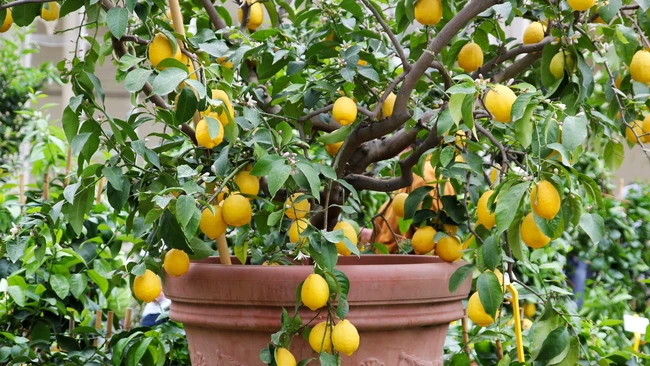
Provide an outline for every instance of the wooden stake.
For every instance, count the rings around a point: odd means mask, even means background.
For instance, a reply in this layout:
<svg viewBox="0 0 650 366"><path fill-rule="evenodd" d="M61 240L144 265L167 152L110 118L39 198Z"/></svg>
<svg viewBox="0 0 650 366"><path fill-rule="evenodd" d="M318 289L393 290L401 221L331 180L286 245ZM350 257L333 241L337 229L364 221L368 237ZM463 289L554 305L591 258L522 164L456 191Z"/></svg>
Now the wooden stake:
<svg viewBox="0 0 650 366"><path fill-rule="evenodd" d="M469 340L468 329L468 316L467 309L464 310L464 315L461 321L462 323L462 337L464 346L463 348L465 353L469 356L470 354Z"/></svg>
<svg viewBox="0 0 650 366"><path fill-rule="evenodd" d="M95 204L97 204L97 205L101 203L101 198L104 186L105 178L101 178L98 183L96 197Z"/></svg>
<svg viewBox="0 0 650 366"><path fill-rule="evenodd" d="M519 319L520 318L521 329L523 330L524 328L524 322L525 318L524 313L524 309L522 306L519 310L520 315Z"/></svg>
<svg viewBox="0 0 650 366"><path fill-rule="evenodd" d="M49 196L49 171L44 174L43 186L43 190L42 197L44 200L48 200Z"/></svg>
<svg viewBox="0 0 650 366"><path fill-rule="evenodd" d="M72 164L72 151L70 145L68 148L66 162L65 178L64 183L64 188L68 186L70 183L70 175Z"/></svg>
<svg viewBox="0 0 650 366"><path fill-rule="evenodd" d="M72 335L72 332L75 327L75 323L74 319L72 315L70 315L69 322L69 334Z"/></svg>
<svg viewBox="0 0 650 366"><path fill-rule="evenodd" d="M106 347L108 347L108 339L109 341L112 335L113 326L113 322L114 312L112 311L108 311L107 316L107 325L105 338L106 340Z"/></svg>
<svg viewBox="0 0 650 366"><path fill-rule="evenodd" d="M95 329L99 331L101 330L102 324L102 311L101 309L96 311ZM97 336L94 341L94 346L96 347L98 346L99 336Z"/></svg>
<svg viewBox="0 0 650 366"><path fill-rule="evenodd" d="M127 308L125 312L124 325L124 330L128 332L130 330L131 326L132 309L131 308Z"/></svg>
<svg viewBox="0 0 650 366"><path fill-rule="evenodd" d="M624 178L620 178L619 181L618 188L617 186L616 198L621 199L623 199L624 182Z"/></svg>
<svg viewBox="0 0 650 366"><path fill-rule="evenodd" d="M503 349L501 339L497 339L496 343L497 353L498 360L501 360L503 357Z"/></svg>
<svg viewBox="0 0 650 366"><path fill-rule="evenodd" d="M23 172L21 170L19 177L19 203L21 204L25 204L26 200L25 199L24 193L25 195L25 181Z"/></svg>
<svg viewBox="0 0 650 366"><path fill-rule="evenodd" d="M217 244L219 255L221 265L222 264L226 265L230 265L232 264L229 251L228 249L227 242L225 235L226 234L223 234L217 237Z"/></svg>

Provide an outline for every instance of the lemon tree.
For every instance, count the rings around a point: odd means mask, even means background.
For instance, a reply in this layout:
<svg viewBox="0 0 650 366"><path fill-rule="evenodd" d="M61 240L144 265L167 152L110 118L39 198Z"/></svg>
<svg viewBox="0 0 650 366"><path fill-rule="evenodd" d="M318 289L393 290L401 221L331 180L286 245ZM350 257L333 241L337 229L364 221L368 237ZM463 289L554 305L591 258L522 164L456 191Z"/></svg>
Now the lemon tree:
<svg viewBox="0 0 650 366"><path fill-rule="evenodd" d="M2 31L31 24L37 16L49 21L76 11L84 12L90 35L76 38L92 45L59 66L62 80L71 84L74 94L60 119L76 165L65 190L55 203L74 234L82 236L94 189L101 186L113 214L124 215L124 233L133 243L131 254L143 252L147 255L120 268L140 301L155 299L162 274L184 275L188 260L234 254L242 265L289 265L293 260L308 261L314 269L297 290L296 308L279 315L282 325L259 355L265 364L292 363L291 342L306 328L314 360L326 366L343 362L363 343L353 323L347 320L349 281L336 267L339 257L387 251L385 244L359 241L359 231L386 219L387 211L363 212L367 192L383 192L392 200L399 233L392 229L397 252L439 256L443 261L469 260L449 281L452 292L470 275L476 280L470 303L478 337L498 341L504 317L511 316L498 272L543 305L534 339L525 352L539 364L573 364L578 357L593 359L602 357L587 346L590 337L581 336L561 262L554 257L557 239L569 230L578 230L596 244L604 237L602 193L598 184L577 165L586 152L596 152L611 170L621 165L626 146L646 144L650 74L648 1L522 1L480 0L242 1L236 18L219 2L204 1L181 4L181 14L164 2L64 0L60 2L17 1L0 5ZM132 96L129 114L107 109L106 93L95 71L106 62L116 67L116 79ZM535 22L515 40L505 35L516 17ZM321 317L317 325L298 316L301 306ZM137 134L146 127L155 131L146 136ZM403 237L415 231L414 242Z"/></svg>

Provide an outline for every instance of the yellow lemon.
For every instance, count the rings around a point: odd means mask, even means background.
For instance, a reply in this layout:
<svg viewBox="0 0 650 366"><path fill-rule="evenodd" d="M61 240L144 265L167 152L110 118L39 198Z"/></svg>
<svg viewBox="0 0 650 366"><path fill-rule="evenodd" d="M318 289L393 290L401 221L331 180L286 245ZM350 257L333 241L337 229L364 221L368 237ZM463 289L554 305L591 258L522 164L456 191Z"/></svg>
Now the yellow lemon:
<svg viewBox="0 0 650 366"><path fill-rule="evenodd" d="M357 112L358 112L356 103L351 99L347 97L341 97L336 100L333 107L332 114L335 121L342 125L348 125L354 122L357 116Z"/></svg>
<svg viewBox="0 0 650 366"><path fill-rule="evenodd" d="M215 239L226 232L227 225L224 219L222 207L218 205L213 206L214 211L214 215L209 208L205 208L202 212L200 222L200 228L203 233L209 238L214 240Z"/></svg>
<svg viewBox="0 0 650 366"><path fill-rule="evenodd" d="M332 156L333 157L335 157L340 149L344 142L342 140L341 142L329 144L326 144L325 148L328 154Z"/></svg>
<svg viewBox="0 0 650 366"><path fill-rule="evenodd" d="M414 8L414 12L415 18L420 24L425 25L435 25L441 20L443 11L442 6L441 0L418 0Z"/></svg>
<svg viewBox="0 0 650 366"><path fill-rule="evenodd" d="M329 287L325 279L320 275L311 273L306 279L303 284L301 291L301 297L303 304L311 310L314 311L321 308L326 305L329 298Z"/></svg>
<svg viewBox="0 0 650 366"><path fill-rule="evenodd" d="M440 239L436 245L436 255L445 261L450 262L454 262L458 260L462 257L462 253L463 247L459 239L455 236L447 236Z"/></svg>
<svg viewBox="0 0 650 366"><path fill-rule="evenodd" d="M615 81L615 85L618 90L619 88L620 90L623 79L622 73L619 72Z"/></svg>
<svg viewBox="0 0 650 366"><path fill-rule="evenodd" d="M535 315L536 311L536 307L535 303L530 302L526 302L524 305L524 315L529 318L533 318Z"/></svg>
<svg viewBox="0 0 650 366"><path fill-rule="evenodd" d="M285 201L285 215L290 219L294 220L298 218L302 218L306 216L309 212L311 208L310 203L308 199L304 199L297 201L299 197L303 195L303 193L296 193L291 196Z"/></svg>
<svg viewBox="0 0 650 366"><path fill-rule="evenodd" d="M384 118L390 117L392 115L396 98L396 96L392 91L387 97L382 106L382 114Z"/></svg>
<svg viewBox="0 0 650 366"><path fill-rule="evenodd" d="M462 68L467 72L473 72L479 69L483 65L484 57L483 52L481 48L478 44L472 42L464 45L461 49L458 55L458 65Z"/></svg>
<svg viewBox="0 0 650 366"><path fill-rule="evenodd" d="M363 60L359 60L357 64L357 65L361 66L365 66L369 63L367 61Z"/></svg>
<svg viewBox="0 0 650 366"><path fill-rule="evenodd" d="M642 124L642 132L644 136L641 137L642 142L646 143L650 141L650 113L644 120Z"/></svg>
<svg viewBox="0 0 650 366"><path fill-rule="evenodd" d="M252 209L249 200L245 197L239 194L232 194L223 201L223 218L227 224L236 227L240 227L249 223L252 217Z"/></svg>
<svg viewBox="0 0 650 366"><path fill-rule="evenodd" d="M646 84L650 83L650 51L642 50L635 53L630 64L630 73L633 80L641 83Z"/></svg>
<svg viewBox="0 0 650 366"><path fill-rule="evenodd" d="M360 341L360 337L356 327L347 320L343 320L334 326L332 333L332 342L335 350L350 356L358 349Z"/></svg>
<svg viewBox="0 0 650 366"><path fill-rule="evenodd" d="M194 64L190 58L186 55L181 53L181 57L180 61L188 68L188 72L190 79L197 80L197 75L195 71ZM181 88L183 88L185 83L181 83ZM195 90L195 94L197 94Z"/></svg>
<svg viewBox="0 0 650 366"><path fill-rule="evenodd" d="M58 19L60 6L58 3L53 1L54 2L50 2L44 3L41 9L41 18L46 21L53 21L57 19Z"/></svg>
<svg viewBox="0 0 650 366"><path fill-rule="evenodd" d="M162 33L157 33L152 40L149 45L148 50L148 56L149 60L153 67L157 68L160 70L164 69L165 67L158 68L158 64L165 59L170 58L174 58L181 61L181 56L182 54L179 46L176 47L176 51L174 54L173 50L172 45L167 37Z"/></svg>
<svg viewBox="0 0 650 366"><path fill-rule="evenodd" d="M217 135L213 138L211 138L209 130L208 124L205 118L200 120L196 127L195 134L197 141L198 145L206 148L211 149L220 144L223 140L224 135L224 131L223 126L217 121L216 125L218 129Z"/></svg>
<svg viewBox="0 0 650 366"><path fill-rule="evenodd" d="M6 9L6 15L3 23L0 27L0 33L3 33L9 30L13 24L13 20L12 16L11 9Z"/></svg>
<svg viewBox="0 0 650 366"><path fill-rule="evenodd" d="M485 97L485 104L489 112L493 115L495 120L500 122L507 123L511 122L511 109L517 97L513 91L508 86L502 85L494 85L487 93Z"/></svg>
<svg viewBox="0 0 650 366"><path fill-rule="evenodd" d="M520 230L521 237L525 244L532 248L537 249L541 248L545 246L549 243L551 239L544 234L539 228L536 224L534 220L533 213L529 213L522 222Z"/></svg>
<svg viewBox="0 0 650 366"><path fill-rule="evenodd" d="M430 252L434 249L435 245L434 237L436 233L436 231L433 227L429 226L425 226L418 229L414 234L412 238L412 245L413 249L416 254L425 254Z"/></svg>
<svg viewBox="0 0 650 366"><path fill-rule="evenodd" d="M327 322L322 322L313 327L309 335L309 343L311 347L315 352L319 353L324 352L331 353L332 351L331 326Z"/></svg>
<svg viewBox="0 0 650 366"><path fill-rule="evenodd" d="M445 224L443 226L445 233L449 234L450 235L454 235L456 234L458 230L458 226L455 225Z"/></svg>
<svg viewBox="0 0 650 366"><path fill-rule="evenodd" d="M219 194L218 194L216 198L216 202L219 203L223 201L225 197L228 193L229 191L228 187L223 187L223 188Z"/></svg>
<svg viewBox="0 0 650 366"><path fill-rule="evenodd" d="M533 210L537 215L547 220L551 220L556 216L560 209L560 196L558 192L550 182L543 180L538 185L534 185L530 197L530 203Z"/></svg>
<svg viewBox="0 0 650 366"><path fill-rule="evenodd" d="M228 68L232 69L234 65L233 65L232 61L228 61L226 57L219 57L218 59L217 57L217 62L223 66L227 68Z"/></svg>
<svg viewBox="0 0 650 366"><path fill-rule="evenodd" d="M487 206L489 199L493 193L493 190L488 190L480 197L477 206L477 221L487 229L489 230L495 226L496 222L496 215L494 212L490 212Z"/></svg>
<svg viewBox="0 0 650 366"><path fill-rule="evenodd" d="M307 220L303 219L299 219L292 222L289 229L289 238L291 243L298 243L299 241L302 245L306 240L306 238L300 238L300 234L307 229L309 225Z"/></svg>
<svg viewBox="0 0 650 366"><path fill-rule="evenodd" d="M395 215L401 218L404 218L404 210L405 200L407 199L408 195L407 193L402 192L394 196L392 204L392 208Z"/></svg>
<svg viewBox="0 0 650 366"><path fill-rule="evenodd" d="M358 242L357 234L356 231L352 225L345 221L340 221L334 227L333 231L342 230L345 237L349 239L352 243L352 244L356 246ZM351 252L346 245L344 240L336 244L337 250L339 254L346 256L351 255Z"/></svg>
<svg viewBox="0 0 650 366"><path fill-rule="evenodd" d="M232 105L228 96L225 91L217 89L212 89L212 99L221 100L223 103L221 107L221 112L219 113L211 111L211 106L206 111L207 114L212 117L219 120L223 126L228 126L230 119L227 117L234 118L234 109Z"/></svg>
<svg viewBox="0 0 650 366"><path fill-rule="evenodd" d="M165 254L164 263L164 268L167 273L172 276L178 277L184 274L188 271L190 263L189 256L182 250L176 249L172 249Z"/></svg>
<svg viewBox="0 0 650 366"><path fill-rule="evenodd" d="M136 298L147 303L151 302L157 298L160 294L162 289L161 282L159 278L155 273L148 269L147 268L143 275L136 276L133 283L133 291Z"/></svg>
<svg viewBox="0 0 650 366"><path fill-rule="evenodd" d="M275 359L277 366L295 366L297 365L296 360L294 356L290 351L285 348L278 348L275 352Z"/></svg>
<svg viewBox="0 0 650 366"><path fill-rule="evenodd" d="M249 5L249 17L248 21L246 25L249 30L254 31L262 24L264 17L263 8L260 2L256 0L246 0ZM238 11L238 18L239 22L242 22L243 14L241 7Z"/></svg>
<svg viewBox="0 0 650 366"><path fill-rule="evenodd" d="M468 316L473 323L479 326L484 327L491 324L495 321L491 316L487 314L480 300L479 294L477 290L470 298L468 302ZM497 310L496 316L497 318L499 314L499 310Z"/></svg>
<svg viewBox="0 0 650 366"><path fill-rule="evenodd" d="M625 126L626 133L625 133L627 141L634 144L638 144L637 136L639 136L639 140L644 143L644 137L640 137L644 134L644 130L642 127L645 123L639 120L634 120L636 121L630 122L632 128Z"/></svg>
<svg viewBox="0 0 650 366"><path fill-rule="evenodd" d="M584 11L588 10L595 5L596 0L567 0L568 3L571 8L575 11Z"/></svg>
<svg viewBox="0 0 650 366"><path fill-rule="evenodd" d="M539 22L532 22L526 29L523 35L523 43L527 45L530 44L535 44L540 42L543 40L545 32L545 27Z"/></svg>
<svg viewBox="0 0 650 366"><path fill-rule="evenodd" d="M529 319L523 319L522 322L522 330L528 330L532 328L533 322Z"/></svg>
<svg viewBox="0 0 650 366"><path fill-rule="evenodd" d="M259 178L255 176L251 175L249 171L244 170L237 173L233 179L235 183L239 188L239 191L243 194L253 196L257 196L259 192L260 187Z"/></svg>
<svg viewBox="0 0 650 366"><path fill-rule="evenodd" d="M570 75L574 72L575 66L575 56L569 51L560 51L553 57L551 61L549 66L551 74L557 79L563 78L565 69Z"/></svg>

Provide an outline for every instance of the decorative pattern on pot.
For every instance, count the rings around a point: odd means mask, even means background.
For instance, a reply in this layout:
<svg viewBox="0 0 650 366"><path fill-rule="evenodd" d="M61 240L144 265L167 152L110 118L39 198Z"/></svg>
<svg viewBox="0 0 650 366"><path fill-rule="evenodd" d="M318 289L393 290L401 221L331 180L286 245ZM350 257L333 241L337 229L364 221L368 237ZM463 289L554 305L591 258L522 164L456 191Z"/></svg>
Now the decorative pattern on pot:
<svg viewBox="0 0 650 366"><path fill-rule="evenodd" d="M385 364L377 359L375 358L370 358L368 359L363 361L358 364L358 366L385 366Z"/></svg>
<svg viewBox="0 0 650 366"><path fill-rule="evenodd" d="M443 364L442 360L430 361L426 361L419 358L415 356L409 355L404 352L400 353L400 361L399 366L442 366Z"/></svg>
<svg viewBox="0 0 650 366"><path fill-rule="evenodd" d="M207 363L205 358L201 352L196 352L190 349L191 359L192 366L207 366Z"/></svg>
<svg viewBox="0 0 650 366"><path fill-rule="evenodd" d="M217 364L216 362L215 366L245 366L231 357L223 354L220 350L216 349L216 357Z"/></svg>

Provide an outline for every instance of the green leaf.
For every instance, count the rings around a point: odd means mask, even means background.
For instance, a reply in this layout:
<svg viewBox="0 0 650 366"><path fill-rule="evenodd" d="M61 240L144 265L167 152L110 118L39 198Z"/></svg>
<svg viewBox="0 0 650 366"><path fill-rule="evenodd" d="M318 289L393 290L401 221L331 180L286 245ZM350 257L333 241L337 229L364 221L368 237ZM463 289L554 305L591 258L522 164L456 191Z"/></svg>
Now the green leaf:
<svg viewBox="0 0 650 366"><path fill-rule="evenodd" d="M41 9L41 3L25 3L23 4L17 5L12 8L12 15L13 21L17 26L22 27L30 26L33 22L36 17L40 15Z"/></svg>
<svg viewBox="0 0 650 366"><path fill-rule="evenodd" d="M18 261L25 252L27 242L29 238L20 236L10 239L6 243L6 253L9 259L14 263Z"/></svg>
<svg viewBox="0 0 650 366"><path fill-rule="evenodd" d="M338 357L334 355L324 352L322 352L319 357L318 359L320 363L321 366L338 366Z"/></svg>
<svg viewBox="0 0 650 366"><path fill-rule="evenodd" d="M248 254L248 246L249 242L247 241L243 241L245 242L240 245L236 245L234 249L234 253L235 255L241 263L246 263L246 261Z"/></svg>
<svg viewBox="0 0 650 366"><path fill-rule="evenodd" d="M127 28L128 22L128 17L129 13L128 9L121 7L114 7L109 9L107 13L107 24L110 31L115 38L120 39L125 33Z"/></svg>
<svg viewBox="0 0 650 366"><path fill-rule="evenodd" d="M501 261L501 250L498 239L496 236L493 235L484 240L482 250L483 261L486 267L492 271L494 271Z"/></svg>
<svg viewBox="0 0 650 366"><path fill-rule="evenodd" d="M331 133L323 135L317 138L317 141L326 144L330 144L339 142L344 141L349 134L352 128L352 125L348 125L340 128Z"/></svg>
<svg viewBox="0 0 650 366"><path fill-rule="evenodd" d="M470 263L458 268L452 275L449 281L449 292L453 293L463 284L468 276L474 271L475 265Z"/></svg>
<svg viewBox="0 0 650 366"><path fill-rule="evenodd" d="M469 366L471 365L469 357L464 353L458 353L453 355L450 361L450 366Z"/></svg>
<svg viewBox="0 0 650 366"><path fill-rule="evenodd" d="M274 168L275 165L280 161L282 161L282 164L285 164L285 159L277 155L266 155L260 159L254 164L253 168L250 173L250 175L260 177L268 175Z"/></svg>
<svg viewBox="0 0 650 366"><path fill-rule="evenodd" d="M71 13L75 11L80 9L83 5L84 7L85 0L65 0L61 6L59 14L59 18L62 18Z"/></svg>
<svg viewBox="0 0 650 366"><path fill-rule="evenodd" d="M527 262L528 258L527 254L528 252L527 248L524 244L521 239L520 232L520 225L523 215L522 213L518 213L515 217L508 229L507 238L508 236L508 243L514 257L519 260L523 262Z"/></svg>
<svg viewBox="0 0 650 366"><path fill-rule="evenodd" d="M163 95L169 94L171 92L176 89L176 88L181 82L187 78L188 74L185 70L173 67L168 67L159 74L154 80L152 85L154 94Z"/></svg>
<svg viewBox="0 0 650 366"><path fill-rule="evenodd" d="M535 360L539 362L544 362L548 361L561 354L569 345L569 335L565 326L561 326L553 330L544 341L541 347L540 351Z"/></svg>
<svg viewBox="0 0 650 366"><path fill-rule="evenodd" d="M600 241L604 235L604 220L600 215L596 214L584 213L580 218L580 227L591 239L596 246Z"/></svg>
<svg viewBox="0 0 650 366"><path fill-rule="evenodd" d="M96 270L92 269L87 272L90 278L99 288L102 292L102 293L106 294L108 290L108 280L101 276Z"/></svg>
<svg viewBox="0 0 650 366"><path fill-rule="evenodd" d="M506 191L500 191L496 205L496 222L499 233L501 233L509 227L517 213L521 204L522 199L527 190L530 185L530 182L523 182L511 187Z"/></svg>
<svg viewBox="0 0 650 366"><path fill-rule="evenodd" d="M455 94L451 96L449 102L449 110L454 123L458 126L463 116L463 105L465 98L465 94Z"/></svg>
<svg viewBox="0 0 650 366"><path fill-rule="evenodd" d="M296 165L300 171L304 174L307 179L309 183L310 189L312 196L316 198L320 197L320 181L318 172L310 165L305 163L297 163Z"/></svg>
<svg viewBox="0 0 650 366"><path fill-rule="evenodd" d="M70 288L70 284L67 279L65 275L57 273L50 276L50 283L54 291L59 298L64 299L68 295Z"/></svg>
<svg viewBox="0 0 650 366"><path fill-rule="evenodd" d="M463 123L471 129L474 130L474 119L473 115L474 111L475 96L472 94L466 94L464 100L463 99L462 110Z"/></svg>
<svg viewBox="0 0 650 366"><path fill-rule="evenodd" d="M65 135L69 143L72 143L73 139L77 134L79 127L80 121L79 117L76 112L73 111L69 105L64 110L62 117L62 124Z"/></svg>
<svg viewBox="0 0 650 366"><path fill-rule="evenodd" d="M477 281L477 286L481 302L487 314L491 316L495 320L495 315L501 304L503 299L502 289L498 279L494 273L490 272L484 272L479 277Z"/></svg>
<svg viewBox="0 0 650 366"><path fill-rule="evenodd" d="M378 83L380 82L379 74L373 69L369 67L361 67L358 69L358 73L366 78Z"/></svg>
<svg viewBox="0 0 650 366"><path fill-rule="evenodd" d="M340 7L348 12L358 19L364 19L365 17L364 12L360 5L354 0L343 0L340 5Z"/></svg>
<svg viewBox="0 0 650 366"><path fill-rule="evenodd" d="M612 171L615 171L619 169L624 159L625 155L624 146L621 142L614 140L608 140L607 144L606 144L603 158L608 169Z"/></svg>
<svg viewBox="0 0 650 366"><path fill-rule="evenodd" d="M81 152L85 145L88 141L93 133L89 132L84 132L86 133L82 133L75 136L74 137L71 143L71 147L73 156L78 156Z"/></svg>
<svg viewBox="0 0 650 366"><path fill-rule="evenodd" d="M283 121L278 124L275 129L279 132L281 131L281 146L285 146L292 140L293 136L293 129L287 122Z"/></svg>
<svg viewBox="0 0 650 366"><path fill-rule="evenodd" d="M176 204L176 217L179 223L182 227L186 227L192 217L196 211L198 211L195 200L191 196L183 195L178 198Z"/></svg>
<svg viewBox="0 0 650 366"><path fill-rule="evenodd" d="M84 217L86 213L90 208L89 205L91 205L94 194L94 185L85 187L80 191L76 193L74 200L67 215L67 218L75 233L79 236L82 232L83 228Z"/></svg>
<svg viewBox="0 0 650 366"><path fill-rule="evenodd" d="M526 107L523 114L520 118L516 120L515 125L515 133L518 141L524 148L528 148L531 145L533 137L534 124L532 120L532 116L537 104L531 104Z"/></svg>
<svg viewBox="0 0 650 366"><path fill-rule="evenodd" d="M424 186L414 190L410 193L405 201L404 206L404 219L407 220L412 219L415 213L420 205L424 199L434 188L429 186Z"/></svg>
<svg viewBox="0 0 650 366"><path fill-rule="evenodd" d="M127 91L132 93L136 93L140 91L144 86L153 72L152 70L142 69L136 68L127 74L124 80L124 86Z"/></svg>
<svg viewBox="0 0 650 366"><path fill-rule="evenodd" d="M118 188L109 181L106 192L109 203L115 210L119 212L124 206L128 200L130 193L131 189L131 185L128 179L123 179L121 182L121 186Z"/></svg>
<svg viewBox="0 0 650 366"><path fill-rule="evenodd" d="M120 167L111 167L107 166L102 169L102 175L107 178L108 182L117 190L121 190L123 182L125 178Z"/></svg>
<svg viewBox="0 0 650 366"><path fill-rule="evenodd" d="M73 296L78 299L82 295L86 288L87 280L85 274L81 273L73 273L70 278L70 291Z"/></svg>
<svg viewBox="0 0 650 366"><path fill-rule="evenodd" d="M587 128L587 121L584 115L580 117L574 117L570 116L565 119L563 123L562 134L562 145L566 150L570 152L574 151L577 147L583 143L586 138L588 133Z"/></svg>
<svg viewBox="0 0 650 366"><path fill-rule="evenodd" d="M168 247L179 249L184 251L189 254L193 254L193 250L190 246L182 228L176 219L176 218L167 208L160 220L159 226L158 228L160 237Z"/></svg>
<svg viewBox="0 0 650 366"><path fill-rule="evenodd" d="M267 178L270 196L273 197L277 192L285 183L291 174L292 170L290 166L286 165L284 159L276 162L273 166L273 170L268 174Z"/></svg>

